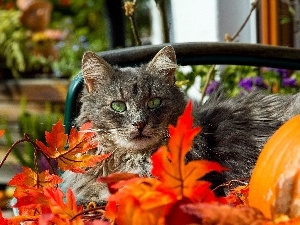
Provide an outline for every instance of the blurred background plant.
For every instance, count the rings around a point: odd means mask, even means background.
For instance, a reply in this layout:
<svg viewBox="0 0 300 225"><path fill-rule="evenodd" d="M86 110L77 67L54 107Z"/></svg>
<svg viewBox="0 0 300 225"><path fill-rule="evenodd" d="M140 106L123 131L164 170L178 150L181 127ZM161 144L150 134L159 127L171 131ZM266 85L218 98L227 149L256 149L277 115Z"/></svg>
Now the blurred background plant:
<svg viewBox="0 0 300 225"><path fill-rule="evenodd" d="M2 78L10 78L11 75L16 78L23 76L24 77L31 77L37 74L51 74L51 64L53 60L57 59L57 54L54 48L54 43L55 41L64 37L63 31L47 29L50 19L52 10L52 6L49 2L43 1L17 1L18 8L13 2L4 4L4 8L0 4L0 17L1 21L0 28L0 57L2 62L0 66L1 70L0 73Z"/></svg>
<svg viewBox="0 0 300 225"><path fill-rule="evenodd" d="M0 60L5 63L0 63L0 78L39 77L63 77L67 78L73 76L80 70L81 58L84 52L88 50L98 52L109 49L134 45L134 37L131 32L125 32L131 29L130 23L125 17L123 1L119 0L112 1L106 0L75 0L77 1L63 0L6 0L0 2ZM136 6L135 20L139 21L138 28L143 44L149 44L150 28L150 22L148 0L139 0Z"/></svg>
<svg viewBox="0 0 300 225"><path fill-rule="evenodd" d="M263 90L269 93L275 93L286 94L300 92L300 71L291 71L283 69L269 68L260 68L251 66L229 65L227 66L219 66L214 70L210 81L206 91L206 95L209 95L221 85L225 90L229 96L234 96L238 94L245 94L257 90ZM202 90L207 80L207 74L210 68L208 65L189 66L188 69L179 70L176 75L177 85L181 87L186 93L195 83L198 76L200 84L198 87L198 91Z"/></svg>
<svg viewBox="0 0 300 225"><path fill-rule="evenodd" d="M22 77L69 77L75 74L80 68L80 60L83 52L87 50L99 51L107 48L106 39L102 36L106 34L103 28L103 21L98 19L101 14L101 4L96 4L95 1L76 1L72 4L68 1L54 1L52 2L40 0L19 0L17 1L8 1L0 2L0 20L2 21L0 25L0 57L4 63L0 65L2 77L7 78L11 77L9 73L15 78Z"/></svg>
<svg viewBox="0 0 300 225"><path fill-rule="evenodd" d="M29 113L26 108L27 102L25 98L21 102L21 114L18 120L19 126L19 131L21 138L25 133L29 136L31 140L35 141L37 139L45 143L45 131L51 131L53 125L61 118L63 118L63 114L61 113L59 108L53 108L50 103L46 102L45 105L45 110L43 114L37 114ZM18 148L13 149L12 153L17 160L21 165L29 167L34 169L34 151L33 147L29 142L25 142L22 150ZM9 129L7 129L7 122L4 117L1 117L0 122L1 128L5 130L4 137L8 148L13 145L14 141ZM47 163L43 162L43 160L39 161L47 166ZM42 157L41 155L37 157Z"/></svg>

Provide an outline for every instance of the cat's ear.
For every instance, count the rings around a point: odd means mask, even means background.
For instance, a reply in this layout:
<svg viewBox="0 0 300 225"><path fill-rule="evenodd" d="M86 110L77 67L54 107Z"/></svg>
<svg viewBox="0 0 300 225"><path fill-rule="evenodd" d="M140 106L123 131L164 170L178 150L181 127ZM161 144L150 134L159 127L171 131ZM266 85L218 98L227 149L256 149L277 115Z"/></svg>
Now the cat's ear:
<svg viewBox="0 0 300 225"><path fill-rule="evenodd" d="M92 52L87 52L83 54L82 63L82 71L87 91L89 92L93 91L95 85L95 81L98 80L104 80L108 79L109 75L110 74L111 74L113 70L112 68L106 61L96 54Z"/></svg>
<svg viewBox="0 0 300 225"><path fill-rule="evenodd" d="M176 55L173 47L171 46L167 46L163 48L162 48L154 57L147 66L146 70L151 73L154 72L154 73L162 75L166 77L170 83L174 84L175 80L175 72L178 67L177 63L176 62Z"/></svg>

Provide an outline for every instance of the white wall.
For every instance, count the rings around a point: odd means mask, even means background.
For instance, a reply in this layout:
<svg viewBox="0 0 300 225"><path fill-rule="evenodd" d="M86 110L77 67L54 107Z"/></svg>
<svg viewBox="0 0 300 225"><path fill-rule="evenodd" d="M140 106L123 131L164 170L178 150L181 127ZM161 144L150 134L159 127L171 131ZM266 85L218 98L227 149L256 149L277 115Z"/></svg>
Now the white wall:
<svg viewBox="0 0 300 225"><path fill-rule="evenodd" d="M251 4L254 0L218 0L218 22L219 40L223 40L226 33L230 34L232 36L237 32L245 20L249 13L251 9ZM236 41L240 42L255 43L257 42L256 17L256 10L252 14L250 19L236 40Z"/></svg>
<svg viewBox="0 0 300 225"><path fill-rule="evenodd" d="M172 24L173 28L172 41L175 42L203 41L218 41L218 28L217 30L218 23L217 12L218 4L218 0L171 0L172 18Z"/></svg>
<svg viewBox="0 0 300 225"><path fill-rule="evenodd" d="M238 30L249 13L253 0L170 0L172 13L171 26L171 42L208 41L224 41L224 36L226 32L232 35ZM240 42L256 43L256 16L254 12L251 18L250 23L248 23L237 40Z"/></svg>

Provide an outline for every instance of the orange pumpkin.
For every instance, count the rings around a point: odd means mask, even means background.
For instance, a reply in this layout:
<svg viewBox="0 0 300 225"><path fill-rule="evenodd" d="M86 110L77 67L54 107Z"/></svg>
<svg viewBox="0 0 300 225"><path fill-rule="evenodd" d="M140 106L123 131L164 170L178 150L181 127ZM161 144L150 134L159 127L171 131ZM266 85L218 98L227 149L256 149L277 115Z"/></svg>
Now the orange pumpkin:
<svg viewBox="0 0 300 225"><path fill-rule="evenodd" d="M258 159L250 180L249 191L249 205L258 209L268 218L274 218L276 215L285 214L291 217L300 216L300 114L291 119L279 128L269 140L264 147Z"/></svg>

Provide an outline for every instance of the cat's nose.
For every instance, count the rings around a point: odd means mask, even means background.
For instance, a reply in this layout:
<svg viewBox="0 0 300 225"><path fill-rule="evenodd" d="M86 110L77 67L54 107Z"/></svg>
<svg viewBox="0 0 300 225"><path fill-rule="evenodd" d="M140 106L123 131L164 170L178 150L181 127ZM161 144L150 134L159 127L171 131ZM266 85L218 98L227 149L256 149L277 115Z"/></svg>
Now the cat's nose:
<svg viewBox="0 0 300 225"><path fill-rule="evenodd" d="M142 121L140 121L133 123L134 127L135 125L136 127L140 133L141 132L142 132L146 125L146 122Z"/></svg>

